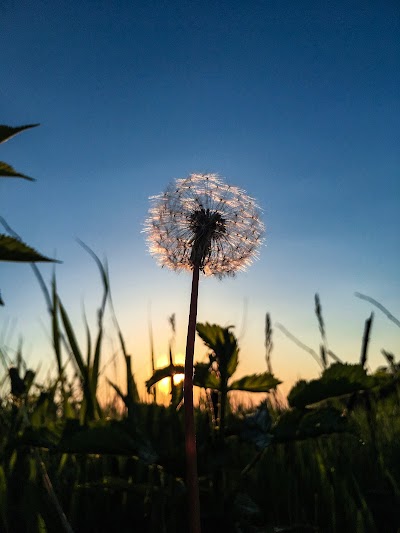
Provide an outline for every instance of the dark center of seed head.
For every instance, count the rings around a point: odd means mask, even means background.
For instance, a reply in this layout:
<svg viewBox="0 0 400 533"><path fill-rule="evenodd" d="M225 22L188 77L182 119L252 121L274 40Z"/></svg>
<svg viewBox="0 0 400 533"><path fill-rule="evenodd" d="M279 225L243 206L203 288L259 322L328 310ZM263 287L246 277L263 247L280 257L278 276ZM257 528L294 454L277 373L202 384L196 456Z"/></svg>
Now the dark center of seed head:
<svg viewBox="0 0 400 533"><path fill-rule="evenodd" d="M193 212L190 217L190 226L194 236L191 258L192 264L200 266L202 269L205 260L211 251L211 243L221 234L226 233L226 222L219 212L212 212L208 209L202 208Z"/></svg>

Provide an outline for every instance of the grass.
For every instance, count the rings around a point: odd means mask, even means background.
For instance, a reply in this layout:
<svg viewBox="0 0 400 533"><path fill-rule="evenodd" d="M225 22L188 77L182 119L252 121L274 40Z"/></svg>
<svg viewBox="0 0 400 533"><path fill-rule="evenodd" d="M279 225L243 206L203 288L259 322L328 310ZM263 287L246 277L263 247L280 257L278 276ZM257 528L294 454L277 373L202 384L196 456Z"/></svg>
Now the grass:
<svg viewBox="0 0 400 533"><path fill-rule="evenodd" d="M203 533L306 532L337 533L345 532L396 533L400 530L400 397L397 363L390 353L388 369L369 375L365 369L372 318L367 319L359 366L327 361L330 352L325 347L325 332L320 301L316 298L316 312L322 338L321 377L293 388L289 397L290 406L281 406L273 385L270 393L260 393L261 403L249 409L237 404L238 391L233 402L229 400L229 387L268 387L267 374L235 381L232 377L237 365L238 342L230 331L215 325L198 325L198 330L214 355L209 365L198 367L195 382L202 390L202 400L195 411L202 526ZM102 358L103 314L110 295L107 268L94 257L100 272L104 290L98 313L97 329L94 334L88 330L85 350L79 345L71 322L58 294L55 278L49 288L41 281L48 305L57 374L45 385L37 384L35 372L26 367L21 348L14 359L0 346L3 373L0 403L0 531L7 533L68 531L95 533L110 532L186 533L188 529L183 411L177 398L168 406L141 402L122 334L113 314L126 372L126 394L114 383L115 394L123 406L122 410L99 402L97 387ZM266 322L266 360L271 380L272 326L268 315ZM169 369L174 367L172 354Z"/></svg>

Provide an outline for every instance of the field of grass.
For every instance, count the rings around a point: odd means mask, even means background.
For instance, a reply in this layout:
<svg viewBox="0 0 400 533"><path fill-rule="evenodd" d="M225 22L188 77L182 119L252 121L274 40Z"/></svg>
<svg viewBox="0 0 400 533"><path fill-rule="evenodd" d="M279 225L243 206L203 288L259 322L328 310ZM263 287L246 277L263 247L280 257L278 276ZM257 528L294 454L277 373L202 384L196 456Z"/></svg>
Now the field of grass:
<svg viewBox="0 0 400 533"><path fill-rule="evenodd" d="M237 341L230 329L208 324L197 324L198 337L210 348L210 363L195 365L194 383L201 391L196 420L202 532L320 532L324 533L361 532L395 533L400 531L400 410L399 367L392 354L384 353L388 366L372 374L365 370L372 316L366 321L360 364L349 365L341 361L324 347L325 332L320 303L316 295L316 312L321 332L321 376L315 380L297 383L288 394L288 405L282 402L276 388L279 382L273 375L271 366L272 334L271 322L267 314L265 343L267 372L234 379L239 353ZM58 296L55 278L48 289L36 269L48 305L57 374L45 387L36 381L35 372L26 367L22 352L11 358L4 347L0 348L2 367L0 418L0 531L8 533L69 531L95 533L110 532L186 533L188 529L186 492L182 384L174 383L173 376L183 368L174 364L172 352L168 367L155 371L146 384L150 393L158 381L170 377L172 389L170 406L141 402L123 337L114 314L116 329L126 368L126 387L111 383L122 409L116 408L116 403L101 405L98 398L98 377L102 356L103 318L106 305L111 303L107 270L94 255L102 276L104 292L98 312L98 327L94 335L88 328L85 354L80 347L67 312ZM229 393L240 390L259 392L259 404L253 408L241 408L236 395L234 408Z"/></svg>
<svg viewBox="0 0 400 533"><path fill-rule="evenodd" d="M360 362L352 365L342 361L327 346L324 321L318 294L314 304L322 341L319 353L302 344L282 327L284 332L319 362L322 374L317 379L297 382L283 402L278 389L280 382L272 371L273 331L268 313L265 328L266 372L234 379L239 359L239 344L230 327L196 323L195 313L191 313L191 341L197 329L199 343L201 340L209 349L209 362L194 364L193 383L201 393L195 412L198 475L186 476L185 470L196 470L196 458L189 446L194 442L193 425L184 420L183 387L174 377L184 372L184 367L175 363L173 350L170 348L169 365L155 369L145 384L154 401L144 402L139 395L131 361L113 308L107 266L83 243L81 244L99 267L104 290L97 314L97 329L91 332L85 317L84 326L86 333L84 350L58 293L55 276L48 287L34 262L51 260L24 243L0 216L6 235L0 234L0 261L30 262L47 302L55 370L45 384L38 381L35 371L27 367L21 347L15 353L0 345L0 533L185 533L198 531L198 520L187 512L194 505L199 484L202 533L400 533L400 365L394 355L382 350L387 366L373 373L367 371L368 347L373 314L365 322ZM104 359L104 314L109 305L126 373L125 385L107 380L116 401L102 403L99 398L99 377ZM242 208L248 219L255 224L234 249L243 243L245 261L263 234L256 215L248 217L249 204ZM224 218L200 209L191 214L197 242L202 234L205 216L225 235ZM196 275L210 256L211 237L195 249L200 253L189 260ZM171 389L169 406L157 404L157 385L161 380L169 380ZM38 124L17 127L0 126L0 143ZM33 179L16 171L9 164L0 163L0 177ZM258 393L259 402L252 408L240 405L241 391ZM379 303L361 294L398 326L400 322ZM187 357L188 383L192 386L192 361ZM185 463L185 438L192 460ZM192 403L192 394L186 394L186 404Z"/></svg>

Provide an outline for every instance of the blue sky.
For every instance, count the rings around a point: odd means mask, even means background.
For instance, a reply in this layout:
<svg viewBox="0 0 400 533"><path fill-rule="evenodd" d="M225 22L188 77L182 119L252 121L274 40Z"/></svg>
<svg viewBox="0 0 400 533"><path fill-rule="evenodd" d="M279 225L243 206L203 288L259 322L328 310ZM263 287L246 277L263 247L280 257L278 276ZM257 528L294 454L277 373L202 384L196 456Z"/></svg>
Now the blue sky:
<svg viewBox="0 0 400 533"><path fill-rule="evenodd" d="M177 350L183 353L191 277L161 270L147 253L141 227L148 208L148 197L162 191L171 179L195 172L216 172L255 197L264 210L267 238L258 262L234 280L202 280L198 320L236 325L242 347L240 372L264 371L264 318L267 311L305 342L318 348L318 329L313 310L313 293L320 292L331 348L348 361L358 360L364 320L373 308L353 295L356 290L371 295L400 316L399 249L399 94L400 22L398 2L357 2L233 1L63 2L57 1L1 2L2 33L0 123L12 125L40 122L41 127L24 133L2 146L0 158L39 180L35 184L14 180L0 180L0 213L26 241L44 253L64 260L56 269L61 296L80 332L82 301L93 322L102 291L94 263L76 243L78 236L109 262L115 306L139 375L147 378L149 363L147 327L150 307L158 356L166 352L169 335L167 317L176 312L178 329ZM22 334L31 363L42 361L43 372L54 363L46 332L49 328L44 301L28 265L1 264L1 291L7 305L0 311L3 330L16 323L9 344L15 347L18 334ZM287 382L317 375L318 368L312 360L276 330L273 362L277 376ZM382 315L376 312L370 355L373 369L381 363L380 348L398 351L400 331ZM46 280L51 276L50 265L41 267ZM198 342L198 358L205 352Z"/></svg>

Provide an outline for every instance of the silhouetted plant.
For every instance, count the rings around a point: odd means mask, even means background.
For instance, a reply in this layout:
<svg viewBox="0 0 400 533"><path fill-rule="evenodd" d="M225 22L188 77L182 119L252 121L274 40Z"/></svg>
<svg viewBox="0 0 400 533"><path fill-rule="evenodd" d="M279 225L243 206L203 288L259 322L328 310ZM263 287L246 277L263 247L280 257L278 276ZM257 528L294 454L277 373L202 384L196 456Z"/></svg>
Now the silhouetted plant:
<svg viewBox="0 0 400 533"><path fill-rule="evenodd" d="M177 270L189 270L193 273L185 362L184 392L185 432L187 467L187 482L189 494L189 522L192 533L200 533L200 516L196 450L193 404L193 361L198 294L199 275L200 271L207 275L215 275L220 278L244 269L257 254L257 249L262 240L264 230L255 201L238 188L227 185L214 174L193 174L185 179L179 179L169 185L165 193L152 198L152 205L149 216L145 224L151 253L155 255L161 265Z"/></svg>
<svg viewBox="0 0 400 533"><path fill-rule="evenodd" d="M34 249L26 244L19 237L0 234L0 261L25 262L53 262L55 261L39 253ZM16 127L12 127L4 125L0 125L0 144L5 142L22 131L38 126L38 124L32 124ZM0 161L0 178L20 178L34 182L34 179L26 175L16 171L12 166L4 162ZM4 302L0 296L0 305L4 305Z"/></svg>

